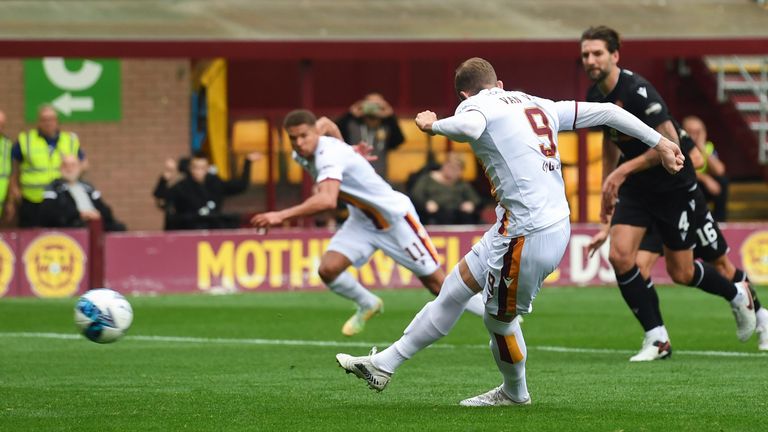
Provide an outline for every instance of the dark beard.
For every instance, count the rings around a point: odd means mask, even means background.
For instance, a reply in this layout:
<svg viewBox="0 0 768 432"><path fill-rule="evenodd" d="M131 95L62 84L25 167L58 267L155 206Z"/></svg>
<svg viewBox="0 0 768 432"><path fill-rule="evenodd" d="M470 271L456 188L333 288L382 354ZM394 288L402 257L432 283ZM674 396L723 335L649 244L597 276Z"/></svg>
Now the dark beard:
<svg viewBox="0 0 768 432"><path fill-rule="evenodd" d="M603 70L598 71L601 72L597 75L598 76L594 78L593 79L591 74L588 75L591 80L595 83L599 83L606 79L606 78L609 74L609 73Z"/></svg>

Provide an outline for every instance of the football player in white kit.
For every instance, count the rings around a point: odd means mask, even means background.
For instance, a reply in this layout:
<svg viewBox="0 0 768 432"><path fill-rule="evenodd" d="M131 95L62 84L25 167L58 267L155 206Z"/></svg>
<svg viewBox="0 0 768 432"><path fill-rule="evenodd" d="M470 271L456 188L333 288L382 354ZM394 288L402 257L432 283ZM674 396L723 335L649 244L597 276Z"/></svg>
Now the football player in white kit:
<svg viewBox="0 0 768 432"><path fill-rule="evenodd" d="M512 91L505 91L491 64L480 58L471 58L460 65L455 74L455 89L462 101L454 116L439 121L431 110L419 113L415 120L421 130L446 136L452 140L469 142L492 186L492 193L497 202L497 222L447 276L439 295L416 315L400 339L384 351L361 357L338 354L336 358L341 367L367 382L369 387L380 391L385 388L396 368L419 351L448 333L455 324L466 302L476 293L482 290L486 308L484 323L489 333L492 353L503 378L503 384L486 393L461 401L462 406L526 405L530 403L525 374L526 347L518 317L532 311L532 303L544 279L559 265L570 236L569 209L566 199L556 138L559 131L607 124L642 141L659 152L665 167L672 173L682 168L684 158L676 145L616 105L567 101L555 102Z"/></svg>
<svg viewBox="0 0 768 432"><path fill-rule="evenodd" d="M429 291L437 296L446 274L439 265L437 252L427 232L420 222L413 205L408 197L396 191L375 172L371 164L352 147L332 136L321 136L315 114L305 110L294 110L287 115L283 125L291 141L294 159L311 175L317 186L317 192L302 203L279 211L256 214L251 221L254 226L264 228L281 224L286 220L336 208L338 199L348 203L349 217L334 235L320 262L318 272L324 283L337 294L357 303L357 312L341 327L344 335L351 336L362 331L367 320L382 310L382 300L362 286L347 270L350 265L360 266L366 263L374 252L379 249L415 274ZM477 315L483 315L482 299L478 296L467 305L467 309Z"/></svg>

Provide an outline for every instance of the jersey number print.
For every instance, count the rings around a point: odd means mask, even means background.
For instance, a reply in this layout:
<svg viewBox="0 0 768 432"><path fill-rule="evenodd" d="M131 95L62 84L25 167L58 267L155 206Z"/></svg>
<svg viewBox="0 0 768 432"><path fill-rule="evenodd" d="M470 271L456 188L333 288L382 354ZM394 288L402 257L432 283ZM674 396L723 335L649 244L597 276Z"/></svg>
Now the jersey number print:
<svg viewBox="0 0 768 432"><path fill-rule="evenodd" d="M548 141L548 144L540 143L539 145L542 153L547 157L555 157L557 151L552 131L549 126L549 122L545 114L540 108L535 107L525 109L526 116L533 130L537 135L539 137L546 137Z"/></svg>

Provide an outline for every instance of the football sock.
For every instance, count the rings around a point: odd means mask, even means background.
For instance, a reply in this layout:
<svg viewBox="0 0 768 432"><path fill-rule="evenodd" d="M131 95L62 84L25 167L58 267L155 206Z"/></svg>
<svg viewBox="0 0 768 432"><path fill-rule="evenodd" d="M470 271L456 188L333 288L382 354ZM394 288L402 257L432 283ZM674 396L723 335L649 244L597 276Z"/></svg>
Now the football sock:
<svg viewBox="0 0 768 432"><path fill-rule="evenodd" d="M468 302L465 310L473 314L478 316L482 316L485 312L485 306L483 302L481 292L473 296Z"/></svg>
<svg viewBox="0 0 768 432"><path fill-rule="evenodd" d="M373 307L380 299L360 284L349 272L345 271L338 276L335 280L328 284L330 290L339 295L353 301L361 308Z"/></svg>
<svg viewBox="0 0 768 432"><path fill-rule="evenodd" d="M490 344L494 359L503 377L503 391L515 401L520 402L530 399L526 383L525 366L527 355L527 350L520 325L517 319L509 323L497 320L486 313L484 317L484 322L489 332L491 340Z"/></svg>
<svg viewBox="0 0 768 432"><path fill-rule="evenodd" d="M660 309L660 304L658 295L653 282L650 278L644 281L646 285L653 309L659 324L663 326L663 320L662 315Z"/></svg>
<svg viewBox="0 0 768 432"><path fill-rule="evenodd" d="M630 270L623 274L616 274L616 279L623 298L646 332L662 325L660 315L657 316L650 291L647 287L645 281L641 275L638 267L635 265Z"/></svg>
<svg viewBox="0 0 768 432"><path fill-rule="evenodd" d="M446 277L439 294L434 300L426 304L414 318L405 330L402 337L385 350L374 355L371 360L375 366L387 372L392 373L406 360L410 358L421 350L448 334L458 320L474 293L465 285L458 273L458 266Z"/></svg>
<svg viewBox="0 0 768 432"><path fill-rule="evenodd" d="M748 285L753 298L753 301L756 312L762 308L760 301L758 299L757 294L744 271L736 267L732 282L736 283L741 282L746 282Z"/></svg>
<svg viewBox="0 0 768 432"><path fill-rule="evenodd" d="M703 291L722 297L730 302L735 298L738 292L736 286L731 282L724 278L712 265L698 261L694 261L694 273L692 281L687 285L697 287Z"/></svg>

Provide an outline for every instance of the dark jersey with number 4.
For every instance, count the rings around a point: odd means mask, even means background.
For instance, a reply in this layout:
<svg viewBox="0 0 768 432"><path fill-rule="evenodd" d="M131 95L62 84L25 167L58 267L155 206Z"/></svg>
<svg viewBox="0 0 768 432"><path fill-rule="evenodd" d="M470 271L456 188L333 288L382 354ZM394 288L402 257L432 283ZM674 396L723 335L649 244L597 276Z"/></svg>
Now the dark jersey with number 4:
<svg viewBox="0 0 768 432"><path fill-rule="evenodd" d="M650 127L654 128L668 120L672 120L665 103L653 86L642 77L626 69L622 69L615 87L609 94L604 96L595 85L591 86L587 95L587 102L611 102L623 108L637 117ZM696 183L695 170L687 156L683 169L678 173L673 175L668 173L660 164L652 168L630 175L621 186L624 192L643 194L650 194L681 189L689 189ZM646 144L609 127L604 127L604 133L621 151L619 165L642 154L649 149Z"/></svg>

